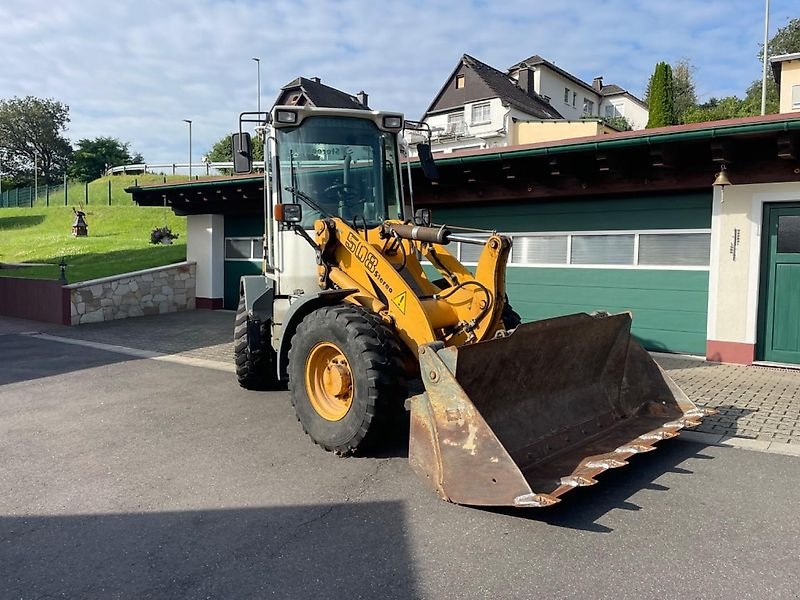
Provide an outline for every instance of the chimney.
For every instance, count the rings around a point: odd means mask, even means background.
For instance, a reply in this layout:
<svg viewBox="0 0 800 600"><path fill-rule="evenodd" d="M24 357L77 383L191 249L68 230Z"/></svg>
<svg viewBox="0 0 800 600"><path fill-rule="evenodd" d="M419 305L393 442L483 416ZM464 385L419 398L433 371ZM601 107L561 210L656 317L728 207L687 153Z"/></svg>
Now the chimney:
<svg viewBox="0 0 800 600"><path fill-rule="evenodd" d="M535 95L534 84L534 73L530 68L524 67L519 70L518 75L518 86L527 94L532 97Z"/></svg>
<svg viewBox="0 0 800 600"><path fill-rule="evenodd" d="M603 85L603 78L602 76L598 76L593 79L592 86L595 90L599 92L602 89Z"/></svg>
<svg viewBox="0 0 800 600"><path fill-rule="evenodd" d="M316 83L321 83L321 79L318 77L311 77L310 79Z"/></svg>
<svg viewBox="0 0 800 600"><path fill-rule="evenodd" d="M362 91L358 92L357 97L359 102L366 108L368 108L368 95L366 92L362 90Z"/></svg>

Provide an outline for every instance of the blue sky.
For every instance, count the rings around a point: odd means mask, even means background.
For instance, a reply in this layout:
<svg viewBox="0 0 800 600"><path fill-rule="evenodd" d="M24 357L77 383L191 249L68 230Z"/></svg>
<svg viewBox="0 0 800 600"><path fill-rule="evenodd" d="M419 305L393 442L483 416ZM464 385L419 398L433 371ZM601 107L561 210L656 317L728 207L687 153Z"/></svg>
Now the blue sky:
<svg viewBox="0 0 800 600"><path fill-rule="evenodd" d="M321 77L323 82L353 93L366 89L373 108L404 111L412 119L420 116L464 52L501 69L536 53L587 81L597 75L641 95L656 61L689 58L696 67L697 90L701 99L742 93L761 73L756 55L763 36L764 0L598 0L589 4L509 0L460 1L280 0L147 0L110 2L106 0L4 0L0 7L0 98L29 95L54 98L69 104L72 119L68 133L71 140L108 134L128 142L150 162L185 160L187 149L187 119L193 120L193 150L196 158L222 136L236 128L239 111L256 109L256 56L261 57L262 105L269 106L282 85L299 75ZM797 0L771 0L770 35L800 13Z"/></svg>

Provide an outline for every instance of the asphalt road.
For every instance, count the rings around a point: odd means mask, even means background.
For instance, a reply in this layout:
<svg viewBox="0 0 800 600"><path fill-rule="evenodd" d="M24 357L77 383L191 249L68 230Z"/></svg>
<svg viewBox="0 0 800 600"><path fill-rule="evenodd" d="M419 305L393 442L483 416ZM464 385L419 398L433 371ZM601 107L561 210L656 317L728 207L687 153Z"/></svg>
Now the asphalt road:
<svg viewBox="0 0 800 600"><path fill-rule="evenodd" d="M417 480L406 463L403 444L395 444L380 458L337 458L318 449L301 432L286 394L241 391L229 373L141 359L12 334L0 336L0 598L563 598L800 598L800 459L728 448L706 447L676 440L633 460L631 466L605 474L598 485L572 494L555 507L524 512L479 510L442 503Z"/></svg>

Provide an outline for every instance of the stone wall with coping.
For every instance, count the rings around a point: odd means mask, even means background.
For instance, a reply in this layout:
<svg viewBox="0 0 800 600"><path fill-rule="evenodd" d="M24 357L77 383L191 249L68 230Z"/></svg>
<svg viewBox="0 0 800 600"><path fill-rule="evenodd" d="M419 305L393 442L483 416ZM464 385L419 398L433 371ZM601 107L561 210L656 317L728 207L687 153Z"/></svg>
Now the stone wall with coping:
<svg viewBox="0 0 800 600"><path fill-rule="evenodd" d="M167 313L195 309L196 297L196 262L183 262L174 264L65 286L69 293L70 303L71 324L75 325L141 316Z"/></svg>

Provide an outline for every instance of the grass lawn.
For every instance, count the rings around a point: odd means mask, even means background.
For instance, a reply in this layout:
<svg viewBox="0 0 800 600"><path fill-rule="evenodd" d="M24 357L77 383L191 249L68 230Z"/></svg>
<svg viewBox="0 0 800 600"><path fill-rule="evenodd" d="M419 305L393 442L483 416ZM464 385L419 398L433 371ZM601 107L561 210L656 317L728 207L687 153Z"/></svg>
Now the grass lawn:
<svg viewBox="0 0 800 600"><path fill-rule="evenodd" d="M76 238L71 235L71 227L74 217L71 207L58 206L25 208L0 208L0 263L20 263L25 262L57 264L64 256L67 264L66 277L72 283L186 260L186 220L162 208L130 206L130 195L128 199L126 206L89 205L83 209L87 212L88 237ZM58 279L59 273L57 265L16 269L0 269L0 276ZM151 245L149 241L151 229L164 225L165 217L169 227L180 236L171 246Z"/></svg>

